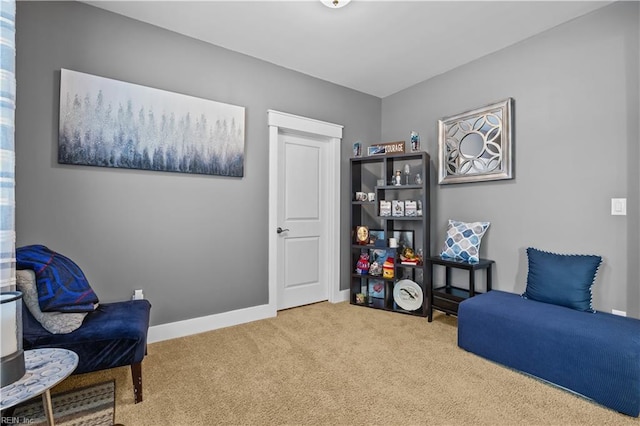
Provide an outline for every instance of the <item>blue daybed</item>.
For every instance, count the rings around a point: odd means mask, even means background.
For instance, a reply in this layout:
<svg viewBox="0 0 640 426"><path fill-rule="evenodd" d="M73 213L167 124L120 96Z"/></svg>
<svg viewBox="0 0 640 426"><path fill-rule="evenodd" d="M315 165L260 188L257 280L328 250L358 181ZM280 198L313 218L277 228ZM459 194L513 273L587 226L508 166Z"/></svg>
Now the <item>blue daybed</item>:
<svg viewBox="0 0 640 426"><path fill-rule="evenodd" d="M640 320L599 312L583 312L565 307L524 298L516 294L493 290L466 300L460 304L458 314L458 343L459 347L485 358L575 392L605 406L630 416L638 417L640 409Z"/></svg>

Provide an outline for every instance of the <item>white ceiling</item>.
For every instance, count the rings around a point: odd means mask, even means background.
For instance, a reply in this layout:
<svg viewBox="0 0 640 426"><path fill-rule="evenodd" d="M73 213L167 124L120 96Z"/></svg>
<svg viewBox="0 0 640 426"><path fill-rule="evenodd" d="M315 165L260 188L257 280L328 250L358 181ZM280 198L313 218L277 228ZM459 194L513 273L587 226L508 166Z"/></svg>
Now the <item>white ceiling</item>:
<svg viewBox="0 0 640 426"><path fill-rule="evenodd" d="M244 1L85 1L91 5L161 27L328 81L382 98L452 69L606 5L612 1L394 1L356 0L341 9L329 9L318 0Z"/></svg>

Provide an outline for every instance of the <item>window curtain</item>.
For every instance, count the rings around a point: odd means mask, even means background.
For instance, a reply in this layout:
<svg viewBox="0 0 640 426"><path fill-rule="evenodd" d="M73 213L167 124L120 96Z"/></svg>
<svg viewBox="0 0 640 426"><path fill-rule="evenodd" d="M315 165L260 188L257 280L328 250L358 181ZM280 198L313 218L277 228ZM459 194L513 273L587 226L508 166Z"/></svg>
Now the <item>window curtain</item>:
<svg viewBox="0 0 640 426"><path fill-rule="evenodd" d="M0 287L4 290L13 290L15 286L15 141L14 137L15 125L15 96L16 90L15 67L15 22L16 0L0 0L0 7L0 256Z"/></svg>

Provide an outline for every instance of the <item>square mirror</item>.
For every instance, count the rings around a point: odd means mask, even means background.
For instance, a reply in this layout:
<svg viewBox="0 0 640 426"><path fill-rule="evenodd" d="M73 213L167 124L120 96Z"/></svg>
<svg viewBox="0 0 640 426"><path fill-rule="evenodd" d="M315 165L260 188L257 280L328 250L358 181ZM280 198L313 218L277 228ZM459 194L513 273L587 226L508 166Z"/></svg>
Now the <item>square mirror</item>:
<svg viewBox="0 0 640 426"><path fill-rule="evenodd" d="M508 99L479 108L439 120L439 184L446 184L508 179L512 179L513 110L513 98Z"/></svg>

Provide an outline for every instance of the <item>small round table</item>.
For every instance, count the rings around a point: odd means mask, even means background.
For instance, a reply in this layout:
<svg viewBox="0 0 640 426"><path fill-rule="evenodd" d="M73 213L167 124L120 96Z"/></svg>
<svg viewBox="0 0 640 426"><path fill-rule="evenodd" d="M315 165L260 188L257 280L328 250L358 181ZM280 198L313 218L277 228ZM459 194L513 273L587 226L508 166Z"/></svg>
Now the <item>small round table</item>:
<svg viewBox="0 0 640 426"><path fill-rule="evenodd" d="M50 393L50 389L70 375L78 365L78 354L65 349L50 348L25 351L25 375L19 380L0 389L0 409L4 410L41 394L47 419L50 426L54 426L54 419Z"/></svg>

